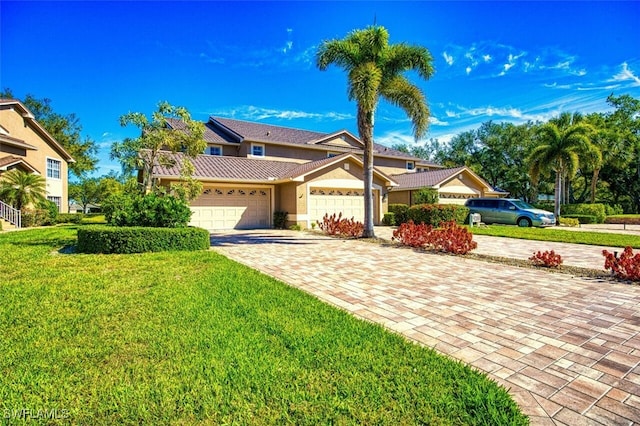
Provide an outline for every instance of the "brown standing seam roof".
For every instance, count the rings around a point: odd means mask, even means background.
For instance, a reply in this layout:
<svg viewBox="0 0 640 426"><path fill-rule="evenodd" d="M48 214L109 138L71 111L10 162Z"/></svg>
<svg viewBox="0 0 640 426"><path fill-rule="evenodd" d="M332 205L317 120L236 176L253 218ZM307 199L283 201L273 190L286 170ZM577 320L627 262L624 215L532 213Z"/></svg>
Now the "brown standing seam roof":
<svg viewBox="0 0 640 426"><path fill-rule="evenodd" d="M432 187L438 185L459 173L467 167L462 166L460 167L424 172L408 173L391 176L399 185L391 190L393 191L422 188L423 187Z"/></svg>

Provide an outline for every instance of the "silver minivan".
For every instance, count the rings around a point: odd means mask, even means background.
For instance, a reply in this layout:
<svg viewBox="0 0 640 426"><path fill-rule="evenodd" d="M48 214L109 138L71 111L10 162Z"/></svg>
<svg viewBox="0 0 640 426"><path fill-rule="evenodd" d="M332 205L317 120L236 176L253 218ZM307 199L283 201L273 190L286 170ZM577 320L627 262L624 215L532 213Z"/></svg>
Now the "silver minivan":
<svg viewBox="0 0 640 426"><path fill-rule="evenodd" d="M481 215L481 222L488 224L492 223L517 225L523 227L537 226L538 227L555 225L556 221L553 213L545 210L538 209L519 199L491 198L474 198L466 201L465 206L470 209L470 214L476 213Z"/></svg>

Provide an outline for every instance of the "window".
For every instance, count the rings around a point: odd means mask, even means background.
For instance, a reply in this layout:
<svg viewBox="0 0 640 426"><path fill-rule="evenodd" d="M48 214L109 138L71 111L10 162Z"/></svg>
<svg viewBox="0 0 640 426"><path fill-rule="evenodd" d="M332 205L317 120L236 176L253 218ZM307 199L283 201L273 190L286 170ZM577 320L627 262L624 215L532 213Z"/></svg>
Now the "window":
<svg viewBox="0 0 640 426"><path fill-rule="evenodd" d="M58 208L58 211L60 211L61 201L61 197L57 196L47 196L47 200L54 202Z"/></svg>
<svg viewBox="0 0 640 426"><path fill-rule="evenodd" d="M264 145L260 144L252 144L251 147L251 155L253 156L260 157L264 157L265 153L265 149Z"/></svg>
<svg viewBox="0 0 640 426"><path fill-rule="evenodd" d="M218 156L222 156L222 147L217 145L212 145L214 146L208 146L205 152L206 154L211 155Z"/></svg>
<svg viewBox="0 0 640 426"><path fill-rule="evenodd" d="M61 177L61 161L49 158L47 158L47 177L49 178L60 179Z"/></svg>
<svg viewBox="0 0 640 426"><path fill-rule="evenodd" d="M335 152L327 152L327 158L330 158L340 155L339 153Z"/></svg>
<svg viewBox="0 0 640 426"><path fill-rule="evenodd" d="M415 162L413 161L407 161L406 164L406 169L409 170L414 170L415 168Z"/></svg>

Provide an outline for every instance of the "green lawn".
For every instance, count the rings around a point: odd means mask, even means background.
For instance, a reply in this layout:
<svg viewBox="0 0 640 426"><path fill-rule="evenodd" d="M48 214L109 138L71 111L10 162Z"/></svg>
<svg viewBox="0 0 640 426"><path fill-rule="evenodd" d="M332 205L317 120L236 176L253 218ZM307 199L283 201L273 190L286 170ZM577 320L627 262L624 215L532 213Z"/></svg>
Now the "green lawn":
<svg viewBox="0 0 640 426"><path fill-rule="evenodd" d="M528 422L505 391L483 375L374 325L357 319L291 287L211 252L180 252L131 255L97 255L65 254L58 249L75 243L76 227L66 226L0 234L0 331L0 409L5 415L22 409L55 411L67 418L53 421L68 424L355 424L439 424L516 425Z"/></svg>
<svg viewBox="0 0 640 426"><path fill-rule="evenodd" d="M480 227L476 226L469 229L473 234L525 239L555 242L561 242L593 245L615 247L623 247L630 246L634 248L640 248L640 236L634 235L597 232L579 231L571 231L557 227L539 228L523 228L515 226L501 225L489 225Z"/></svg>

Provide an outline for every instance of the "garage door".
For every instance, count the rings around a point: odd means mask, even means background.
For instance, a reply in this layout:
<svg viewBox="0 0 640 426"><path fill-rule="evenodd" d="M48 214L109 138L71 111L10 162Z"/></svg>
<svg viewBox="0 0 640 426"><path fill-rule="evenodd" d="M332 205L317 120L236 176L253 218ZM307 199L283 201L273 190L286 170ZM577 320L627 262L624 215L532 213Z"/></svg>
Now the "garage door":
<svg viewBox="0 0 640 426"><path fill-rule="evenodd" d="M314 188L310 190L309 203L309 215L312 222L321 221L325 214L329 215L342 213L342 217L349 219L353 217L356 221L364 222L364 191L360 189L332 189Z"/></svg>
<svg viewBox="0 0 640 426"><path fill-rule="evenodd" d="M222 187L218 188L206 188L203 194L191 203L192 214L190 225L210 230L265 228L270 227L270 189L245 187Z"/></svg>

